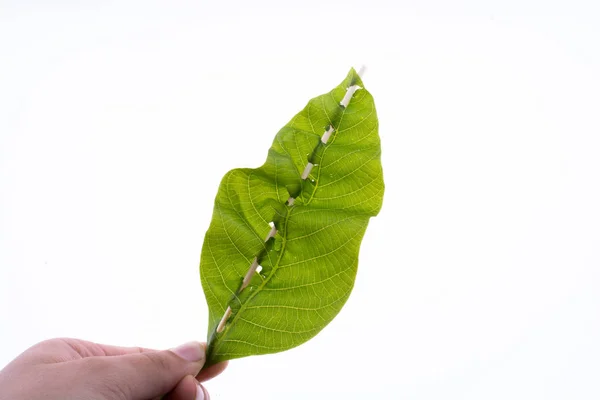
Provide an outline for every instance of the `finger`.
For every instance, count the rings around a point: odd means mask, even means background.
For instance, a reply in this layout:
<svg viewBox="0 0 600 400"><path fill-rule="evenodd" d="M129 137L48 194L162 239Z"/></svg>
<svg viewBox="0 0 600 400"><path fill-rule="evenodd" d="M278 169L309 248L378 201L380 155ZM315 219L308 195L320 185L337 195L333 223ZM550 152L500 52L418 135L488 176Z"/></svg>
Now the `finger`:
<svg viewBox="0 0 600 400"><path fill-rule="evenodd" d="M31 347L21 354L14 362L18 364L51 364L77 360L84 358L98 356L110 356L130 354L139 354L140 352L157 351L138 347L134 347L128 348L102 345L77 339L67 338L58 338L43 341Z"/></svg>
<svg viewBox="0 0 600 400"><path fill-rule="evenodd" d="M209 400L210 398L206 389L201 386L192 375L188 375L177 384L177 386L162 400Z"/></svg>
<svg viewBox="0 0 600 400"><path fill-rule="evenodd" d="M159 350L156 350L139 347L122 347L100 344L78 339L62 338L64 339L56 339L63 342L70 347L83 358L99 356L118 356L130 354L137 354L145 352L155 352Z"/></svg>
<svg viewBox="0 0 600 400"><path fill-rule="evenodd" d="M203 382L210 380L224 371L228 365L228 361L224 361L201 370L199 374L195 377L198 381Z"/></svg>
<svg viewBox="0 0 600 400"><path fill-rule="evenodd" d="M205 358L205 346L197 342L191 342L173 349L165 351L147 352L108 357L92 357L80 360L84 366L82 373L86 376L94 376L96 381L99 385L99 390L108 389L123 394L125 398L153 398L169 393L187 375L195 376L200 370L204 364Z"/></svg>

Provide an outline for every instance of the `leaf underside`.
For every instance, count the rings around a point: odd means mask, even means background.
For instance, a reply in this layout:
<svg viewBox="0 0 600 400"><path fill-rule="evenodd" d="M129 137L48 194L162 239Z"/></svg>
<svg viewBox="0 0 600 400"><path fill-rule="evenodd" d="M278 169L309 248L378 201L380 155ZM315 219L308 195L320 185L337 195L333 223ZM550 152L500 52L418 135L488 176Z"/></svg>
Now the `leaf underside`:
<svg viewBox="0 0 600 400"><path fill-rule="evenodd" d="M334 318L348 298L354 283L358 262L359 247L370 217L378 213L382 204L384 188L380 158L381 153L377 118L373 100L355 71L351 70L345 80L330 92L315 98L285 126L277 134L264 165L255 169L234 169L224 176L216 197L212 221L204 239L200 265L201 279L209 309L208 348L208 364L246 356L279 352L298 346L313 337ZM255 272L247 286L242 289L242 282L256 256L262 270ZM339 105L349 87L354 85L361 87L352 97L347 107ZM217 327L229 307L231 312L221 331L217 333ZM309 161L315 165L306 179L300 177ZM331 125L334 129L326 144L320 139ZM265 242L270 230L269 222L274 222L277 234ZM287 203L290 197L295 199L292 206Z"/></svg>

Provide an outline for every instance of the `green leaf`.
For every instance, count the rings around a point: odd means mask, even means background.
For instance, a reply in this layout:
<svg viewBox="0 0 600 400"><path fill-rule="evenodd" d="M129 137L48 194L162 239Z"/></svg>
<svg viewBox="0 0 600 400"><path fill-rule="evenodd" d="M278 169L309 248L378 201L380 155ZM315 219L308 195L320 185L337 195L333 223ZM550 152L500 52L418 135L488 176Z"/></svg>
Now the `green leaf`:
<svg viewBox="0 0 600 400"><path fill-rule="evenodd" d="M209 325L208 364L245 356L278 352L300 345L314 336L334 318L348 298L354 283L358 262L359 247L370 217L378 214L382 203L384 188L380 158L381 153L377 119L373 99L355 71L351 70L346 79L330 92L315 98L277 134L264 165L256 169L235 169L227 173L221 182L215 202L213 218L204 240L200 264L201 278L209 309ZM309 162L314 165L305 180L303 174ZM340 104L346 95L347 108ZM259 264L260 273L251 269ZM266 238L277 229L274 237Z"/></svg>

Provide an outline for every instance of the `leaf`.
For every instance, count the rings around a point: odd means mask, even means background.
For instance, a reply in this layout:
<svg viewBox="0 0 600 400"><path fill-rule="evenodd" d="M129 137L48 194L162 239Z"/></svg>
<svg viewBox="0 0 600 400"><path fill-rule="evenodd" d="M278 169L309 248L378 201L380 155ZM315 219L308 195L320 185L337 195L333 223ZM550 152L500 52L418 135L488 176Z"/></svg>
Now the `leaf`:
<svg viewBox="0 0 600 400"><path fill-rule="evenodd" d="M209 338L207 364L245 356L278 352L298 346L313 337L334 318L348 298L354 283L358 262L359 247L370 217L376 215L381 207L384 188L380 158L381 151L375 107L372 97L355 71L351 70L346 79L330 92L315 98L277 134L264 165L256 169L235 169L227 173L221 183L216 197L212 221L204 239L200 263L201 279L209 309ZM314 165L307 177L307 167L308 162Z"/></svg>

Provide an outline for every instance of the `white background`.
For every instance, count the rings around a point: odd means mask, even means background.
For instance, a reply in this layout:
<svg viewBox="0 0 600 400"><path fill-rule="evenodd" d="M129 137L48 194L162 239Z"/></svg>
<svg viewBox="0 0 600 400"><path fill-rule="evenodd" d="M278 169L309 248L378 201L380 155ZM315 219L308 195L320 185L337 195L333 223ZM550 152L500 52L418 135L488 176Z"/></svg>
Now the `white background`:
<svg viewBox="0 0 600 400"><path fill-rule="evenodd" d="M275 133L311 98L337 86L351 66L368 65L364 83L374 96L379 112L386 190L383 212L371 222L363 243L355 290L342 312L321 334L303 346L281 354L235 360L224 374L207 385L214 399L599 399L600 395L600 17L598 2L520 1L275 1L105 2L0 0L0 366L37 341L60 335L113 344L167 348L188 340L205 338L207 311L198 276L199 253L220 178L231 168L261 166Z"/></svg>

